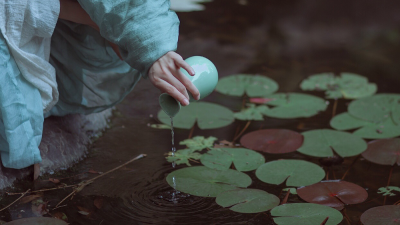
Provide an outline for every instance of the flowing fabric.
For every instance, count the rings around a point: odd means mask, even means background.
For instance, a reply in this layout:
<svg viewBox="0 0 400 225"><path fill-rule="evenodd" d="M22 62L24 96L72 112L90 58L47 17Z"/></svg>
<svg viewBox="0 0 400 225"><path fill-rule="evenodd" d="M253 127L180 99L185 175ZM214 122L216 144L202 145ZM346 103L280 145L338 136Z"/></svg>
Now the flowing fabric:
<svg viewBox="0 0 400 225"><path fill-rule="evenodd" d="M14 168L23 168L41 161L38 145L40 144L43 126L43 116L61 116L73 113L79 113L86 114L101 111L113 106L124 98L134 87L141 77L146 77L149 69L154 62L169 51L175 51L177 46L179 21L175 13L169 10L169 0L154 0L150 1L136 0L78 0L81 5L100 29L100 33L87 26L59 20L51 37L51 48L49 61L56 71L57 90L51 92L54 100L59 93L57 104L48 111L43 109L49 106L42 101L49 98L46 94L31 81L45 78L40 75L26 78L18 66L6 38L0 35L0 147L1 159L4 166ZM122 62L109 45L108 41L117 44L124 60ZM43 17L43 11L31 12L31 18ZM39 35L41 30L39 24L31 24L37 28ZM39 66L38 69L46 69ZM39 0L28 0L34 2Z"/></svg>
<svg viewBox="0 0 400 225"><path fill-rule="evenodd" d="M38 146L39 146L42 137L43 121L43 112L40 91L23 77L14 59L12 58L4 37L0 32L0 150L2 163L5 167L14 168L23 168L33 164L41 162L41 158Z"/></svg>

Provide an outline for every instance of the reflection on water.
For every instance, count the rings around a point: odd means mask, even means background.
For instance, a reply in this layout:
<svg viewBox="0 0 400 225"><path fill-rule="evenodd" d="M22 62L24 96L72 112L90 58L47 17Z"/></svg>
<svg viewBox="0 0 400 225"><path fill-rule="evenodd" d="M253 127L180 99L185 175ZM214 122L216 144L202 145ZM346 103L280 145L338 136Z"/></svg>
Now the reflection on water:
<svg viewBox="0 0 400 225"><path fill-rule="evenodd" d="M214 62L221 76L237 73L254 73L267 75L279 83L281 92L300 92L299 83L309 75L321 72L354 72L368 77L369 81L378 84L378 92L399 92L400 78L400 47L399 14L395 10L400 4L395 0L379 2L358 0L349 2L342 0L332 2L315 0L266 1L262 0L249 1L245 4L241 1L219 0L208 3L205 11L178 14L181 20L181 32L178 52L185 58L194 55L202 55ZM167 184L165 177L174 169L164 158L171 148L171 135L170 131L150 128L147 124L159 123L154 118L158 111L158 91L152 87L148 81L143 80L137 87L117 108L120 115L113 118L111 127L93 146L89 157L69 170L68 174L50 175L64 177L92 169L104 172L117 166L142 153L148 154L146 158L136 161L109 175L97 180L83 190L63 207L56 210L66 214L71 224L93 225L132 224L274 224L268 212L255 214L241 214L219 207L213 198L196 197L176 191ZM264 154L267 161L279 159L304 159L324 166L330 179L340 179L354 162L345 179L366 188L369 194L367 201L361 204L346 206L346 214L352 224L356 224L361 214L369 208L383 204L384 198L376 193L379 188L386 185L391 167L372 164L362 158L352 157L333 163L296 153L278 155ZM347 111L348 100L339 99L335 113L332 99L327 110L311 118L287 120L268 118L263 121L252 122L247 131L272 128L284 128L301 132L314 129L328 128L332 115ZM224 128L204 131L196 127L192 135L214 136L221 140L233 140L236 131L245 127L245 122L238 121ZM242 107L242 99L214 93L203 100L218 103L236 111ZM247 173L254 180L250 188L258 188L283 198L282 185L271 185L260 182L252 171ZM72 190L59 190L45 193L44 199L54 206ZM16 205L0 215L5 220L27 215ZM400 168L394 167L390 185L400 187ZM174 133L177 143L189 137L189 130L176 129ZM89 216L79 215L77 205L93 211ZM93 175L87 174L75 179L62 181L68 183L76 183ZM104 205L97 209L93 203L100 195L104 200ZM400 197L387 197L386 204L394 204ZM297 196L291 195L288 202L303 202ZM324 92L306 92L323 98ZM25 191L30 184L21 183L21 191ZM176 166L176 170L185 166ZM348 224L345 219L341 224Z"/></svg>

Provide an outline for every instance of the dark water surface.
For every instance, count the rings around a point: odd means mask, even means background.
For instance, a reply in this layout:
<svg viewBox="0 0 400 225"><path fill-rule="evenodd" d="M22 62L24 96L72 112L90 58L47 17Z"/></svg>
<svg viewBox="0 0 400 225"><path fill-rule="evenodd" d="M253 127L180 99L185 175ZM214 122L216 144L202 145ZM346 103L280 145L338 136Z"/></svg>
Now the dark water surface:
<svg viewBox="0 0 400 225"><path fill-rule="evenodd" d="M214 62L222 77L237 73L254 73L266 75L280 83L279 92L301 92L299 84L306 76L321 72L354 72L365 76L378 85L379 92L400 93L400 17L398 1L328 1L306 0L271 1L259 0L249 1L218 0L205 4L207 9L201 12L179 13L181 21L181 32L178 52L185 58L194 55L202 55ZM67 171L43 177L43 181L49 177L60 178L74 175L90 170L105 172L142 153L148 154L146 158L134 162L94 182L71 200L66 201L66 206L52 211L65 213L71 224L109 225L114 224L248 224L263 225L274 224L269 213L247 214L236 213L216 205L214 198L197 197L173 191L164 178L174 170L185 166L178 166L174 169L165 159L165 154L171 150L171 131L149 128L149 124L159 123L156 119L159 93L148 81L142 80L134 91L118 106L110 128L93 145L87 158ZM382 205L385 198L376 193L378 188L386 186L391 167L372 164L360 157L355 163L345 180L355 183L367 189L369 196L365 203L344 207L349 221L343 220L342 224L359 224L359 216L369 208ZM329 109L311 118L287 120L268 118L261 122L252 122L247 132L263 128L286 128L300 132L313 129L328 128L334 102L330 100ZM201 130L195 126L193 136L214 136L221 140L232 140L237 129L244 128L245 122L237 121L227 127L210 130ZM235 111L241 110L242 99L214 93L203 100L224 105ZM253 180L252 188L258 188L283 198L282 186L264 184L256 178L254 172L247 172ZM30 216L29 209L14 206L1 214L3 221ZM267 161L279 159L303 159L319 164L318 159L297 153L280 155L263 154ZM356 157L346 158L342 165L334 166L330 169L329 178L339 180ZM72 189L45 192L44 199L52 207L68 194ZM175 129L175 144L189 137L190 130ZM80 176L61 181L70 184L97 176L88 172ZM400 187L400 168L394 167L390 185ZM339 100L336 114L346 111L348 100ZM28 182L22 182L16 186L23 192L32 184ZM386 204L392 204L399 200L399 196L387 197ZM291 195L288 202L304 202L296 196ZM91 215L80 215L83 207ZM94 202L102 202L100 209L94 206ZM308 92L322 97L323 92Z"/></svg>

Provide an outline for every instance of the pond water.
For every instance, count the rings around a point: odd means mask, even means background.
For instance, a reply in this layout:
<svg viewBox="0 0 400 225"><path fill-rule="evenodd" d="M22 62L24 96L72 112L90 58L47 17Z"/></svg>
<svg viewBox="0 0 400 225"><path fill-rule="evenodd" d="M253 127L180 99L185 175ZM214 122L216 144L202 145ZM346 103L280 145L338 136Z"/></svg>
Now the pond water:
<svg viewBox="0 0 400 225"><path fill-rule="evenodd" d="M351 72L363 75L376 84L380 93L400 93L400 26L400 14L394 9L400 6L397 1L384 1L377 6L376 1L314 1L304 0L276 1L219 0L205 4L206 10L196 12L178 13L181 20L181 32L178 52L185 58L194 55L202 55L214 62L219 71L221 77L237 73L264 74L280 84L279 92L302 92L298 85L306 76L322 72ZM42 177L42 181L35 184L37 189L54 185L45 179L71 177L61 181L71 185L97 175L90 173L82 173L90 170L105 172L143 153L147 156L97 180L51 213L60 212L66 215L70 224L82 225L149 224L274 224L269 212L252 214L235 213L216 204L214 198L198 197L176 191L168 185L165 179L170 172L186 166L178 164L175 169L165 159L165 154L171 151L171 129L152 129L148 124L158 124L156 116L160 108L158 104L158 91L152 87L148 81L142 80L131 94L117 106L110 128L92 146L88 157L68 170ZM328 175L327 179L340 179L353 163L345 179L367 189L369 196L364 203L346 206L344 211L347 218L340 224L359 224L360 215L369 208L384 205L384 197L376 192L378 188L386 186L391 167L376 165L356 156L344 159L343 164L324 168ZM284 128L300 132L328 127L332 115L347 111L348 100L339 99L337 103L337 110L333 112L334 101L330 100L326 111L307 119L277 119L266 117L264 121L251 123L245 133L259 129ZM247 122L237 121L227 127L209 130L200 130L197 126L193 130L175 129L175 144L191 136L215 136L220 141L225 140L232 141L237 131L243 128ZM224 95L215 92L202 101L218 103L236 111L241 109L243 99ZM286 193L282 192L283 185L272 185L261 182L253 172L246 172L253 180L250 188L262 189L283 199ZM31 207L14 205L0 215L5 221L32 216ZM264 154L266 161L281 159L302 159L319 164L319 159L295 152L281 155ZM68 188L45 193L43 198L52 208L72 191ZM390 182L390 186L400 186L400 167L394 167ZM27 180L17 184L16 191L24 191L32 186ZM385 204L393 204L399 200L400 195L386 198ZM295 195L290 195L288 202L305 202ZM307 92L317 96L324 97L324 92Z"/></svg>

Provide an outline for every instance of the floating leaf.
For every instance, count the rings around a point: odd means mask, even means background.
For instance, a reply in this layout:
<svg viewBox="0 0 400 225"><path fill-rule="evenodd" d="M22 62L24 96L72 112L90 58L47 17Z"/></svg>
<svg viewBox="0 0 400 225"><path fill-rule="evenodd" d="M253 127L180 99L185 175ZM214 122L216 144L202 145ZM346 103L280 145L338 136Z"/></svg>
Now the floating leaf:
<svg viewBox="0 0 400 225"><path fill-rule="evenodd" d="M226 126L230 124L234 121L233 112L226 107L211 103L203 102L193 102L189 105L181 108L180 112L173 119L174 123L174 127L178 128L189 129L194 126L196 120L200 129L211 129L218 128ZM166 124L171 124L171 118L161 110L158 114L158 119L162 122Z"/></svg>
<svg viewBox="0 0 400 225"><path fill-rule="evenodd" d="M287 153L296 151L303 143L303 136L300 134L294 131L283 129L266 129L262 130L255 131L248 133L242 137L240 141L243 146L247 148L259 151L276 154Z"/></svg>
<svg viewBox="0 0 400 225"><path fill-rule="evenodd" d="M251 98L248 100L252 103L260 104L264 104L269 102L273 100L272 98Z"/></svg>
<svg viewBox="0 0 400 225"><path fill-rule="evenodd" d="M302 90L328 90L328 88L333 87L336 85L336 81L335 77L333 73L320 73L322 74L317 74L310 76L306 79L301 82L300 86Z"/></svg>
<svg viewBox="0 0 400 225"><path fill-rule="evenodd" d="M395 125L391 119L385 120L379 123L375 123L359 119L353 116L346 112L347 113L342 113L334 117L330 122L331 127L338 130L347 130L359 128L353 134L363 138L370 139L375 139L390 138L400 136L400 125Z"/></svg>
<svg viewBox="0 0 400 225"><path fill-rule="evenodd" d="M386 165L396 165L394 164L400 165L400 138L394 138L392 139L385 139L373 141L368 143L368 147L366 151L362 154L363 157L369 161L377 164Z"/></svg>
<svg viewBox="0 0 400 225"><path fill-rule="evenodd" d="M249 186L252 182L251 178L247 175L241 172L231 169L223 171L211 169L204 166L196 166L192 167L188 167L181 169L175 171L169 174L166 179L169 185L179 191L193 195L197 196L208 197L216 197L219 193L230 190L236 189L239 187L245 188Z"/></svg>
<svg viewBox="0 0 400 225"><path fill-rule="evenodd" d="M254 75L244 74L240 74L236 75L233 75L220 79L216 88L217 91L221 93L233 96L242 96L246 93L250 97L261 97L269 95L277 91L279 86L275 81L265 76Z"/></svg>
<svg viewBox="0 0 400 225"><path fill-rule="evenodd" d="M395 191L400 192L400 187L392 186L386 186L388 187L383 187L379 188L377 193L380 194L384 195L382 196L387 196L387 195L391 196L395 196L397 195L392 192Z"/></svg>
<svg viewBox="0 0 400 225"><path fill-rule="evenodd" d="M344 204L357 204L363 202L367 199L368 195L367 191L363 188L355 184L349 182L337 180L330 180L326 181L322 181L318 183L308 186L298 188L297 191L298 195L304 200L308 202L313 203L324 205L335 208L339 210L343 209Z"/></svg>
<svg viewBox="0 0 400 225"><path fill-rule="evenodd" d="M69 224L64 221L59 219L54 218L42 217L34 217L30 218L25 218L12 221L7 223L7 225L67 225Z"/></svg>
<svg viewBox="0 0 400 225"><path fill-rule="evenodd" d="M329 157L334 156L334 150L340 157L346 157L358 155L367 149L367 143L361 138L357 136L350 133L339 131L332 130L328 129L321 129L319 130L314 130L303 132L304 140L303 145L297 150L300 152L307 155L318 157Z"/></svg>
<svg viewBox="0 0 400 225"><path fill-rule="evenodd" d="M327 105L324 99L314 96L306 94L296 93L276 93L267 97L274 99L266 104L276 106L265 111L265 115L276 118L282 118L286 119L295 118L300 118L304 117L307 118L315 115L322 111L326 110Z"/></svg>
<svg viewBox="0 0 400 225"><path fill-rule="evenodd" d="M389 118L392 118L395 122L400 116L400 111L397 110L397 106L400 104L400 94L378 94L373 96L367 97L353 101L349 104L348 111L351 115L359 119L375 123L379 123L384 121Z"/></svg>
<svg viewBox="0 0 400 225"><path fill-rule="evenodd" d="M380 206L369 209L362 214L360 219L363 224L366 225L393 225L400 224L400 205L387 205L383 206Z"/></svg>
<svg viewBox="0 0 400 225"><path fill-rule="evenodd" d="M268 107L264 105L258 106L257 107L253 104L247 104L249 107L242 110L240 112L234 113L234 117L239 120L256 120L260 121L265 119L263 119L263 115L269 109Z"/></svg>
<svg viewBox="0 0 400 225"><path fill-rule="evenodd" d="M40 198L43 196L39 195L28 195L30 196L25 196L19 200L20 205L21 204L24 204Z"/></svg>
<svg viewBox="0 0 400 225"><path fill-rule="evenodd" d="M296 195L297 195L297 191L296 188L285 188L281 190L287 192L288 190L291 194Z"/></svg>
<svg viewBox="0 0 400 225"><path fill-rule="evenodd" d="M237 189L235 190L223 192L217 196L216 201L217 204L223 207L228 208L233 211L241 213L255 213L264 212L269 210L279 205L280 200L276 196L264 191L255 189Z"/></svg>
<svg viewBox="0 0 400 225"><path fill-rule="evenodd" d="M324 170L316 164L309 162L301 160L277 160L275 161L268 162L260 166L256 171L256 176L262 181L266 183L273 184L281 184L286 181L286 186L293 186L295 187L311 185L320 181L324 178L325 174Z"/></svg>
<svg viewBox="0 0 400 225"><path fill-rule="evenodd" d="M184 149L176 151L174 154L171 152L169 152L167 157L166 158L168 162L174 162L177 164L175 165L186 164L187 166L191 166L190 162L189 164L189 159L199 160L200 159L202 155L199 153L194 151L196 151L197 150L189 149Z"/></svg>
<svg viewBox="0 0 400 225"><path fill-rule="evenodd" d="M271 210L271 214L274 218L274 222L279 225L321 225L324 220L329 217L325 225L336 225L340 223L343 219L342 214L337 210L327 206L310 203L294 203L292 204L286 204L278 206Z"/></svg>
<svg viewBox="0 0 400 225"><path fill-rule="evenodd" d="M317 74L309 77L300 84L302 90L324 90L327 98L335 99L343 97L349 99L353 99L365 97L375 94L377 90L377 86L373 83L369 83L367 78L356 74L350 73L341 73L341 77L335 77L333 73L324 73L320 74Z"/></svg>
<svg viewBox="0 0 400 225"><path fill-rule="evenodd" d="M208 148L212 148L214 143L217 139L218 138L214 137L211 136L207 138L205 138L202 136L196 136L191 139L187 139L178 143L181 145L186 145L189 149L196 150L200 150Z"/></svg>
<svg viewBox="0 0 400 225"><path fill-rule="evenodd" d="M248 149L242 148L219 148L213 149L202 155L201 159L201 163L205 166L213 169L222 170L228 170L233 162L237 171L251 171L256 169L265 162L265 158L260 154L254 151Z"/></svg>

